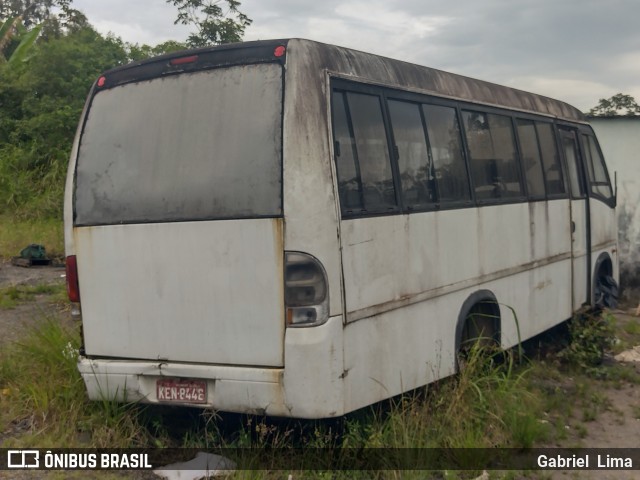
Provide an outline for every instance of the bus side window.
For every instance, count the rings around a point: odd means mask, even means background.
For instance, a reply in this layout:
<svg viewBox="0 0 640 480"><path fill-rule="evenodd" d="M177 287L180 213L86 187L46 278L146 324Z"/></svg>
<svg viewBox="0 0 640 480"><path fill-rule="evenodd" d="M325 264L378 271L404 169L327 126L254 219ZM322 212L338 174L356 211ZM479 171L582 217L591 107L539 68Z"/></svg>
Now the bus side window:
<svg viewBox="0 0 640 480"><path fill-rule="evenodd" d="M471 174L477 199L481 201L524 196L517 163L513 129L511 118L506 116L481 112L462 111L470 157Z"/></svg>
<svg viewBox="0 0 640 480"><path fill-rule="evenodd" d="M349 127L347 112L345 104L345 93L334 91L332 103L333 123L335 147L336 165L340 201L342 213L347 213L364 209L362 194L362 186L355 155L355 143L353 139L353 135Z"/></svg>
<svg viewBox="0 0 640 480"><path fill-rule="evenodd" d="M436 199L435 180L435 174L432 163L429 157L420 109L418 104L401 101L389 100L388 104L392 127L393 135L397 150L398 162L403 198L403 204L410 209L420 208L435 203Z"/></svg>
<svg viewBox="0 0 640 480"><path fill-rule="evenodd" d="M611 199L613 196L612 188L607 175L605 165L594 138L590 135L582 134L583 148L585 152L585 161L587 165L587 169L590 187L590 191L592 195L599 196L607 200Z"/></svg>
<svg viewBox="0 0 640 480"><path fill-rule="evenodd" d="M568 133L561 134L562 146L567 164L569 181L571 188L571 194L572 198L583 198L585 194L582 181L580 176L579 159L577 156L577 146L575 136L572 132Z"/></svg>
<svg viewBox="0 0 640 480"><path fill-rule="evenodd" d="M373 95L347 92L347 101L351 122L351 129L355 141L356 163L359 170L362 190L362 196L365 213L383 212L397 209L396 195L391 166L385 126L381 106L380 97Z"/></svg>
<svg viewBox="0 0 640 480"><path fill-rule="evenodd" d="M522 164L528 192L531 198L543 198L545 195L545 189L542 162L540 149L538 144L538 140L533 120L518 119L516 123L522 158Z"/></svg>
<svg viewBox="0 0 640 480"><path fill-rule="evenodd" d="M552 123L540 122L536 121L535 124L542 156L542 160L544 169L547 195L563 195L567 192L556 141Z"/></svg>
<svg viewBox="0 0 640 480"><path fill-rule="evenodd" d="M471 200L469 181L465 159L460 128L455 108L445 106L425 104L422 107L426 124L430 149L430 155L433 161L439 196L438 201L442 203L451 203Z"/></svg>

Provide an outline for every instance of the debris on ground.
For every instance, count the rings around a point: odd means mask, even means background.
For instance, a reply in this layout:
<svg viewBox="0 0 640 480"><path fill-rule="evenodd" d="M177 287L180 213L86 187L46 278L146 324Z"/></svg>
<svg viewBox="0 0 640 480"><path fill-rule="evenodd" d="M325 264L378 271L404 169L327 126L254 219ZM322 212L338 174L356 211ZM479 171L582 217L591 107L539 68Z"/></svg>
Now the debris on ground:
<svg viewBox="0 0 640 480"><path fill-rule="evenodd" d="M640 346L636 346L631 349L624 351L614 357L616 361L621 362L627 363L632 362L640 362Z"/></svg>
<svg viewBox="0 0 640 480"><path fill-rule="evenodd" d="M20 256L12 258L11 263L16 266L29 267L36 265L50 265L52 261L46 254L46 250L44 246L39 244L31 244L20 251Z"/></svg>

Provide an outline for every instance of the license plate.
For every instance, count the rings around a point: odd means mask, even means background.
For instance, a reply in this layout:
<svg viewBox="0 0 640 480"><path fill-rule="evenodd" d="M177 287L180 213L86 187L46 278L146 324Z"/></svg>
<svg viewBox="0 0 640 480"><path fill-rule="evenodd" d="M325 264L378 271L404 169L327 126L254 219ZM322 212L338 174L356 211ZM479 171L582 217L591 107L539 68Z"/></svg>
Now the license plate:
<svg viewBox="0 0 640 480"><path fill-rule="evenodd" d="M159 379L156 384L157 390L157 400L160 402L165 402L199 404L203 404L207 403L207 381L195 380Z"/></svg>

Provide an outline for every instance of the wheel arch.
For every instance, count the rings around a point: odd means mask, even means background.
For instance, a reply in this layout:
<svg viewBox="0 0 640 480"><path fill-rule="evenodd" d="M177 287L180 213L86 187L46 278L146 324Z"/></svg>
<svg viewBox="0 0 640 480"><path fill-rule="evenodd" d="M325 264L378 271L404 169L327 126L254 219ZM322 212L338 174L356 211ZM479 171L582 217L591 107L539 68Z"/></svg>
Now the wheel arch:
<svg viewBox="0 0 640 480"><path fill-rule="evenodd" d="M495 329L496 341L501 345L501 321L499 304L495 295L492 291L483 289L475 292L468 296L461 306L457 321L455 335L455 351L459 352L461 347L463 330L470 314L477 305L484 305L488 306L495 317Z"/></svg>
<svg viewBox="0 0 640 480"><path fill-rule="evenodd" d="M617 283L613 277L614 272L613 261L608 252L601 252L594 265L591 283L591 289L592 307L602 307L598 300L599 294L599 288L598 284L602 277L607 277L612 280L618 289ZM617 295L616 300L617 302Z"/></svg>

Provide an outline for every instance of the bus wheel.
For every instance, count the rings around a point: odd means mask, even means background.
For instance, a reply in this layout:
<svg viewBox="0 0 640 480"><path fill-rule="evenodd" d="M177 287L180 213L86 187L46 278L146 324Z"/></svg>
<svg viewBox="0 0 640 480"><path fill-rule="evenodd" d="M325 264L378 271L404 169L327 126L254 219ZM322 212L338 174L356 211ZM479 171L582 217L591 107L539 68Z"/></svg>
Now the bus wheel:
<svg viewBox="0 0 640 480"><path fill-rule="evenodd" d="M606 308L615 308L618 302L619 288L617 283L613 277L605 272L600 270L595 281L594 290L594 306L599 309Z"/></svg>

